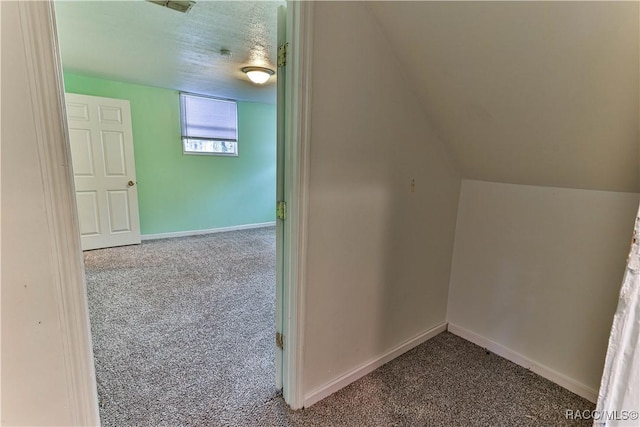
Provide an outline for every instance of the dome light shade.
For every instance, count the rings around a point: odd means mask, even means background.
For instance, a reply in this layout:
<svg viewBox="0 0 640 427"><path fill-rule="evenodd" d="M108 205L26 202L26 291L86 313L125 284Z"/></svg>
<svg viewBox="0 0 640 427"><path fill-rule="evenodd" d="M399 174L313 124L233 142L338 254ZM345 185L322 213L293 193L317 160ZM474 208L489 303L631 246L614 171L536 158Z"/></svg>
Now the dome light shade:
<svg viewBox="0 0 640 427"><path fill-rule="evenodd" d="M244 67L240 70L245 73L252 82L259 85L263 84L267 82L271 76L275 74L274 70L265 67L251 66L247 66L249 67Z"/></svg>

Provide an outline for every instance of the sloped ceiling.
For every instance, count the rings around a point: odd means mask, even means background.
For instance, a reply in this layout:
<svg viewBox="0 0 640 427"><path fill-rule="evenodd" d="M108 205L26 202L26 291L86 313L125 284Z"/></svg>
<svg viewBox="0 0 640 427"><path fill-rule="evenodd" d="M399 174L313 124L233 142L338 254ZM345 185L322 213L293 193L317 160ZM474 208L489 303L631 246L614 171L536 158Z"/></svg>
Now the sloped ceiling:
<svg viewBox="0 0 640 427"><path fill-rule="evenodd" d="M370 2L370 7L406 72L404 77L413 86L424 107L425 112L458 163L464 178L518 184L604 190L640 192L639 89L639 6L637 2L542 2Z"/></svg>
<svg viewBox="0 0 640 427"><path fill-rule="evenodd" d="M56 1L55 6L63 68L67 71L111 79L227 98L269 103L275 103L276 87L275 78L263 86L253 85L240 70L244 65L262 65L276 70L277 38L277 9L285 1L197 1L191 10L185 14L145 1ZM231 58L219 55L221 49L230 49L232 54Z"/></svg>

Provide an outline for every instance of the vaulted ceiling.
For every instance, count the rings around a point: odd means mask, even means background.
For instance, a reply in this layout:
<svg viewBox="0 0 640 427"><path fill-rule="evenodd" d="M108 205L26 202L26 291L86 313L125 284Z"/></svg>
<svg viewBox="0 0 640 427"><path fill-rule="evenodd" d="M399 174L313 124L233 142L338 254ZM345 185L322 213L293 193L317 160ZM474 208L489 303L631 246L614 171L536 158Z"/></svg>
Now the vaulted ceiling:
<svg viewBox="0 0 640 427"><path fill-rule="evenodd" d="M414 88L428 117L459 164L464 178L519 184L640 192L639 89L639 2L449 2L371 2L370 6L404 70L404 78Z"/></svg>
<svg viewBox="0 0 640 427"><path fill-rule="evenodd" d="M87 75L228 98L269 103L275 103L275 77L262 87L252 84L240 70L244 65L262 65L275 70L277 47L277 10L285 1L197 1L189 12L183 13L142 0L128 1L56 1L55 5L62 60L65 71L82 73ZM221 48L231 50L232 57L220 55Z"/></svg>

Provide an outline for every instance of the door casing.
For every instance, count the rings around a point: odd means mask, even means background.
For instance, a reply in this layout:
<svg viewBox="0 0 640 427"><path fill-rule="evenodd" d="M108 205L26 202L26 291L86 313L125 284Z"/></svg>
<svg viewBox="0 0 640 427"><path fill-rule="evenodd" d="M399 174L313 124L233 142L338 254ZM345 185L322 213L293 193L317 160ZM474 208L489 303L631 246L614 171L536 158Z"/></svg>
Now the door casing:
<svg viewBox="0 0 640 427"><path fill-rule="evenodd" d="M304 326L306 298L305 293L307 233L311 114L313 20L314 2L308 1L287 1L286 34L287 54L285 89L284 138L284 199L287 203L287 218L284 223L283 262L283 310L282 329L284 337L283 362L283 397L292 409L301 409L304 403L303 374Z"/></svg>

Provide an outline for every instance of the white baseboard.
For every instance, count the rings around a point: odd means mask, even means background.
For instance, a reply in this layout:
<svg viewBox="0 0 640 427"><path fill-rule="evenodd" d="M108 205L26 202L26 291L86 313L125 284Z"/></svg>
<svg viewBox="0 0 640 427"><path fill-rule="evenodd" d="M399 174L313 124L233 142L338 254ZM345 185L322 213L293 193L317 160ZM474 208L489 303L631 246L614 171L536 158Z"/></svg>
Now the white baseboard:
<svg viewBox="0 0 640 427"><path fill-rule="evenodd" d="M462 338L486 349L529 370L594 403L597 401L597 397L598 391L564 375L554 370L536 362L518 353L495 342L466 329L451 323L448 323L448 331Z"/></svg>
<svg viewBox="0 0 640 427"><path fill-rule="evenodd" d="M390 361L446 330L448 325L445 322L437 326L421 333L379 356L366 362L334 380L312 391L304 397L304 406L306 408L321 400L366 375Z"/></svg>
<svg viewBox="0 0 640 427"><path fill-rule="evenodd" d="M146 234L141 236L141 241L150 240L171 238L191 236L208 234L232 231L260 228L275 226L276 222L270 222L233 226L216 228L210 229L185 231L154 234Z"/></svg>

